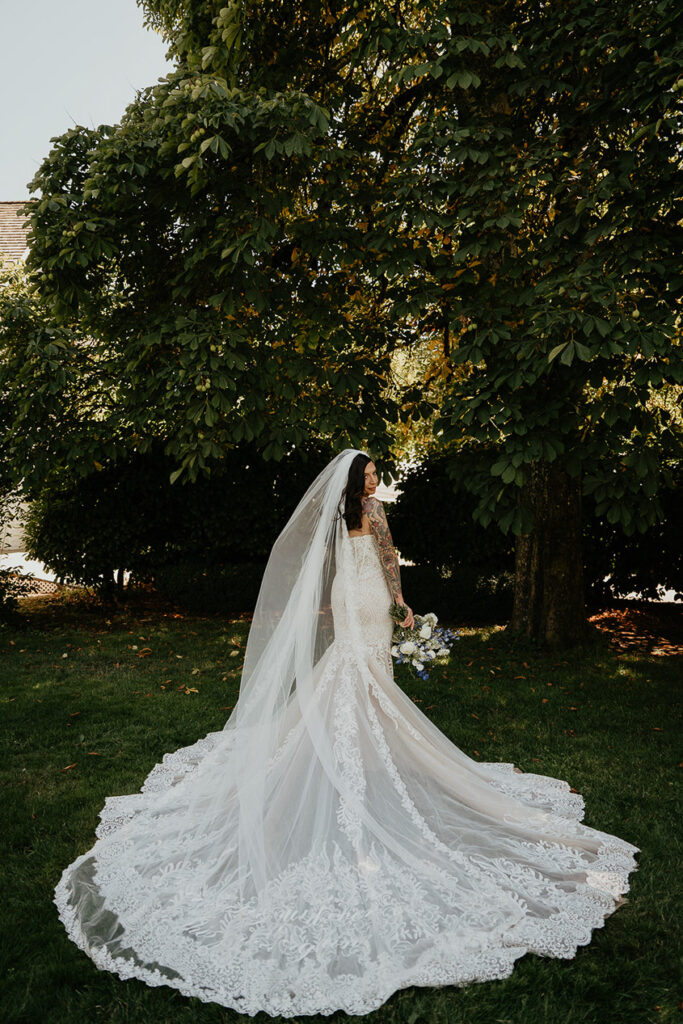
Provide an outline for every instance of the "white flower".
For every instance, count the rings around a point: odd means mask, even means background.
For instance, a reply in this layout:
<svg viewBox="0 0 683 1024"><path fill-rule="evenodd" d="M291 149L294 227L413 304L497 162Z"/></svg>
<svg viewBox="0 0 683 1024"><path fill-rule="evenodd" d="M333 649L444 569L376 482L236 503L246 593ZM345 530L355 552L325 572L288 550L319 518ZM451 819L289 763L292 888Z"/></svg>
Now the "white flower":
<svg viewBox="0 0 683 1024"><path fill-rule="evenodd" d="M431 621L433 627L436 625L438 621L436 614L431 611L424 616L425 619Z"/></svg>
<svg viewBox="0 0 683 1024"><path fill-rule="evenodd" d="M449 649L445 647L442 647L438 652L438 656L443 657L448 655L449 653Z"/></svg>
<svg viewBox="0 0 683 1024"><path fill-rule="evenodd" d="M424 666L422 662L416 659L412 659L412 663L415 668L419 671L423 670Z"/></svg>
<svg viewBox="0 0 683 1024"><path fill-rule="evenodd" d="M398 657L399 651L399 646L395 645L391 647L391 654L393 658Z"/></svg>
<svg viewBox="0 0 683 1024"><path fill-rule="evenodd" d="M432 650L428 650L430 651L426 652L427 656L430 660L434 659L436 657L436 653Z"/></svg>
<svg viewBox="0 0 683 1024"><path fill-rule="evenodd" d="M432 627L428 624L424 624L420 630L419 635L422 639L428 640L432 634Z"/></svg>
<svg viewBox="0 0 683 1024"><path fill-rule="evenodd" d="M399 647L400 652L404 654L409 655L413 654L417 649L416 644L412 641L404 641Z"/></svg>

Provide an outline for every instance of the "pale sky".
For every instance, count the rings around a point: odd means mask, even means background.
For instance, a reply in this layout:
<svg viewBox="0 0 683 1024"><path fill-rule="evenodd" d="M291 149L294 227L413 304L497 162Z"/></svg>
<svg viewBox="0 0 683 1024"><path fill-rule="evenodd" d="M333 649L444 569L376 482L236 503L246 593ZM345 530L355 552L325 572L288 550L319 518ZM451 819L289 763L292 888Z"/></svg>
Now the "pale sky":
<svg viewBox="0 0 683 1024"><path fill-rule="evenodd" d="M51 147L50 138L59 135L77 124L92 128L104 123L116 124L138 89L153 84L173 69L165 59L166 45L160 36L143 26L143 13L134 0L0 0L0 97L0 200L23 200L29 197L28 184Z"/></svg>

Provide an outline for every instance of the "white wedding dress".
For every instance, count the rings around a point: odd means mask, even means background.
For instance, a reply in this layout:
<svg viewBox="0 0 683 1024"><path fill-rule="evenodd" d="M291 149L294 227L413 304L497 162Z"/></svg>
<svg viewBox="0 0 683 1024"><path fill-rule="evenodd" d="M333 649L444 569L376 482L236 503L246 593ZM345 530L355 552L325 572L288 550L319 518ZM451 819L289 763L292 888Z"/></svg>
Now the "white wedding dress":
<svg viewBox="0 0 683 1024"><path fill-rule="evenodd" d="M368 1014L405 986L461 985L507 977L525 952L571 959L628 890L638 847L581 823L584 802L565 781L534 774L517 774L512 764L475 762L452 743L394 683L391 654L391 599L373 534L342 539L348 572L335 574L329 594L334 630L311 675L310 699L289 691L257 781L250 769L248 784L238 769L246 748L240 728L220 730L166 756L149 774L139 794L107 798L94 846L63 871L54 899L69 935L100 968L253 1014Z"/></svg>

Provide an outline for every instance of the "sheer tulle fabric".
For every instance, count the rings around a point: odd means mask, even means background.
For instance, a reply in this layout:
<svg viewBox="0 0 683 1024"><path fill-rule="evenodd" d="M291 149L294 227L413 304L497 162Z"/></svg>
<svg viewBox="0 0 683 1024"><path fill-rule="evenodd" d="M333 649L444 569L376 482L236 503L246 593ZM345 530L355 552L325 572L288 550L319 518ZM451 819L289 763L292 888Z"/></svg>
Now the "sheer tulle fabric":
<svg viewBox="0 0 683 1024"><path fill-rule="evenodd" d="M628 891L637 846L582 824L583 800L564 780L514 772L512 764L475 763L438 730L393 681L389 593L373 535L350 538L335 513L355 450L346 450L313 483L271 553L249 637L239 701L225 728L165 757L149 774L139 794L107 798L94 846L64 871L54 897L70 937L103 969L253 1014L369 1013L406 985L457 985L506 977L525 952L570 959L614 909L618 896Z"/></svg>

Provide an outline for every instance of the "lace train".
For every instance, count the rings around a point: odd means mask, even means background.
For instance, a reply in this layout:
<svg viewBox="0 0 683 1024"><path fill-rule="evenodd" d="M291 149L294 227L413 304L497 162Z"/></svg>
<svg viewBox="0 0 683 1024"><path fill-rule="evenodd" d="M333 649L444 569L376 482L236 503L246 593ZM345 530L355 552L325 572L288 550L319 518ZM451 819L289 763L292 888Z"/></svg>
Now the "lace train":
<svg viewBox="0 0 683 1024"><path fill-rule="evenodd" d="M333 589L335 640L318 664L316 702L345 790L339 793L321 767L306 721L292 713L269 768L265 835L272 837L272 872L262 883L238 877L234 824L237 811L229 783L235 736L222 729L168 755L149 772L140 793L106 798L94 846L65 870L55 890L55 904L70 937L100 968L255 1015L259 1010L274 1015L369 1013L405 986L461 985L507 977L525 952L570 960L613 911L618 897L628 891L638 847L583 824L584 800L565 781L541 775L516 773L512 764L474 762L445 737L395 684L387 654L391 631L388 590L371 543L355 539L364 648L361 652L349 642L343 610ZM221 814L209 829L197 811L200 793L221 791Z"/></svg>

